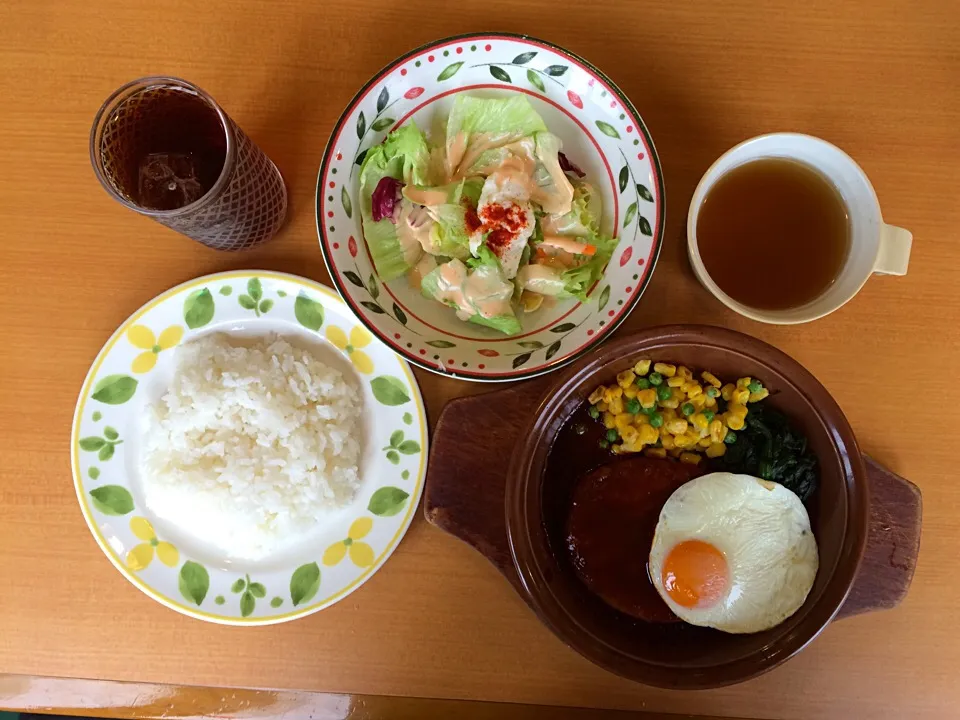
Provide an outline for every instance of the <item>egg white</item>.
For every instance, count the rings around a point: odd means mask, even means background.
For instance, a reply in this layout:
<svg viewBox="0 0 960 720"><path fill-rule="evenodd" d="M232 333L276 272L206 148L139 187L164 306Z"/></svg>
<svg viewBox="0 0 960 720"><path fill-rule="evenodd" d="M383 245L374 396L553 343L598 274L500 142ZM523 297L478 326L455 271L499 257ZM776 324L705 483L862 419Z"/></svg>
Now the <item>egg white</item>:
<svg viewBox="0 0 960 720"><path fill-rule="evenodd" d="M802 606L813 584L819 565L818 550L806 510L797 495L783 486L746 475L726 473L712 473L690 481L676 490L662 507L649 558L650 577L659 594L675 614L687 623L714 628L729 633L752 633L772 628L791 616ZM729 580L724 597L709 607L684 608L672 600L663 586L663 565L671 549L686 540L700 540L712 545L724 554L729 568Z"/></svg>

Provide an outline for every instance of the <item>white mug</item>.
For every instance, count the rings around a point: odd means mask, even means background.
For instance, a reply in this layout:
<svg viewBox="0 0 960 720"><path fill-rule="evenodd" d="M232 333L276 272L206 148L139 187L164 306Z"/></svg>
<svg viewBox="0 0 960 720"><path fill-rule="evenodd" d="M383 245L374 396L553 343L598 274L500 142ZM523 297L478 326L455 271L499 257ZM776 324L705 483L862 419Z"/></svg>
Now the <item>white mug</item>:
<svg viewBox="0 0 960 720"><path fill-rule="evenodd" d="M705 173L695 191L689 207L687 226L688 254L695 274L704 287L731 309L754 320L776 324L797 324L817 319L835 311L855 296L872 274L903 275L907 272L913 235L907 230L884 223L874 189L863 171L852 158L835 146L821 139L802 134L788 133L774 133L749 139L726 152ZM697 222L699 212L707 193L720 178L734 168L747 162L770 157L796 160L816 169L830 181L839 192L847 209L850 221L850 244L847 258L834 283L817 298L799 307L780 310L762 310L739 303L721 290L708 274L700 256L697 239Z"/></svg>

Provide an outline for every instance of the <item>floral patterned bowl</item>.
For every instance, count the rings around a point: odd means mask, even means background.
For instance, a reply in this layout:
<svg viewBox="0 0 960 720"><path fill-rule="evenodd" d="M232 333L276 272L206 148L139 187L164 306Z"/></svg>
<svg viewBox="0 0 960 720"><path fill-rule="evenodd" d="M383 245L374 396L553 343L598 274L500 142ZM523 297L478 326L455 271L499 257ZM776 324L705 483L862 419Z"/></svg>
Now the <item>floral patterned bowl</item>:
<svg viewBox="0 0 960 720"><path fill-rule="evenodd" d="M418 387L407 363L362 328L339 297L324 286L296 276L262 271L238 271L205 276L171 289L141 308L123 323L99 353L81 389L72 427L71 453L74 482L83 515L102 550L127 579L152 598L177 611L207 621L238 625L263 625L291 620L327 607L359 587L389 558L408 528L422 493L428 448L425 412ZM152 515L144 502L138 479L138 425L146 404L162 395L170 379L176 346L212 331L250 336L273 332L311 346L323 360L352 375L362 391L365 413L364 452L361 461L361 487L353 504L331 513L323 529L281 555L250 563L231 559L203 545L186 531Z"/></svg>
<svg viewBox="0 0 960 720"><path fill-rule="evenodd" d="M603 73L578 56L554 45L524 36L503 34L477 34L444 39L419 48L388 65L361 89L338 120L323 157L318 178L316 209L320 244L330 275L347 304L370 331L407 360L432 371L470 380L499 381L532 377L567 365L612 332L638 301L649 280L661 246L664 217L664 192L659 163L651 138L633 105ZM413 119L424 130L433 127L435 117L446 117L455 94L465 92L481 95L526 94L551 131L561 138L566 156L586 171L588 180L600 189L604 205L603 230L620 238L604 276L593 289L589 303L566 301L521 317L523 333L510 337L457 319L452 310L422 296L402 278L387 284L380 282L363 239L358 198L358 170L367 150L393 129Z"/></svg>

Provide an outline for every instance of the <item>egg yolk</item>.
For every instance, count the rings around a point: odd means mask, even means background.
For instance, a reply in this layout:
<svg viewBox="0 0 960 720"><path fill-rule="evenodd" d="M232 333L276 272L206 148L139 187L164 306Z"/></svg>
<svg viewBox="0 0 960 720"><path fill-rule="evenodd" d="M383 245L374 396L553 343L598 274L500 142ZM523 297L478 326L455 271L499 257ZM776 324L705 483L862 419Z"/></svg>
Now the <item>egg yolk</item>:
<svg viewBox="0 0 960 720"><path fill-rule="evenodd" d="M723 553L711 544L698 540L690 540L679 543L671 549L665 559L662 572L662 583L669 597L680 606L689 608L710 606L717 602L725 593L728 583L728 566Z"/></svg>

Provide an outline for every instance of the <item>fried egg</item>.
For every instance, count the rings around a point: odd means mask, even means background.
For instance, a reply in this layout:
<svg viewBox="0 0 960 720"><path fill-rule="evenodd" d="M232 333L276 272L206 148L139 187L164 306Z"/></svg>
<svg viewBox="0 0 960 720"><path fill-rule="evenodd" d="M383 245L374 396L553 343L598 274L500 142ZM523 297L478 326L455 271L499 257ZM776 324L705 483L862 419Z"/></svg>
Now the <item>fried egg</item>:
<svg viewBox="0 0 960 720"><path fill-rule="evenodd" d="M729 633L752 633L772 628L794 614L803 604L813 584L818 568L818 550L806 510L797 495L783 486L747 475L720 472L702 476L680 486L662 507L649 556L649 575L660 596L680 619L693 625L711 627Z"/></svg>

